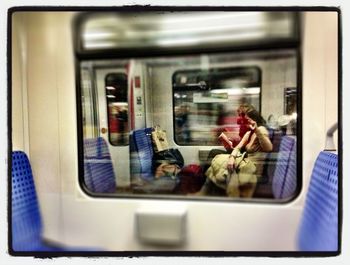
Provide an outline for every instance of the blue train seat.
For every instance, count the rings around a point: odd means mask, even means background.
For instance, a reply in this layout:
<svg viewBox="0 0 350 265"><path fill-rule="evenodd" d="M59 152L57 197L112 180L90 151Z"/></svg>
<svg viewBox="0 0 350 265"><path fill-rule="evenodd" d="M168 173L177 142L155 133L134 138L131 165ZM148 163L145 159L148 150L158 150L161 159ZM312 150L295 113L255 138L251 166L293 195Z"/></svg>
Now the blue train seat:
<svg viewBox="0 0 350 265"><path fill-rule="evenodd" d="M153 128L149 127L149 128L138 129L131 132L130 137L130 152L131 174L131 181L133 192L138 193L169 193L173 192L177 184L178 179L174 179L166 176L156 179L152 170L152 165L153 157L154 153L153 146L151 135Z"/></svg>
<svg viewBox="0 0 350 265"><path fill-rule="evenodd" d="M136 177L136 175L142 179L147 180L153 180L152 167L152 160L154 152L151 137L152 128L145 128L143 129L139 129L132 132L130 136L131 137L130 142L131 164L131 175Z"/></svg>
<svg viewBox="0 0 350 265"><path fill-rule="evenodd" d="M29 161L25 153L20 151L16 151L12 153L12 248L16 251L49 251L53 249L43 244L41 237L42 231L42 224L38 204L31 168Z"/></svg>
<svg viewBox="0 0 350 265"><path fill-rule="evenodd" d="M49 246L43 243L41 235L42 235L42 223L37 198L32 172L29 161L25 153L21 151L14 151L12 154L12 249L15 251L65 251L64 248Z"/></svg>
<svg viewBox="0 0 350 265"><path fill-rule="evenodd" d="M275 170L272 183L272 190L274 198L283 199L294 194L295 190L296 189L292 190L293 184L295 181L295 188L296 186L296 165L295 161L296 153L295 154L296 148L296 141L294 137L288 136L283 136L281 141ZM291 180L287 180L287 177L292 178ZM288 185L285 184L288 183Z"/></svg>
<svg viewBox="0 0 350 265"><path fill-rule="evenodd" d="M263 170L263 177L258 181L256 189L254 193L254 197L265 198L274 198L272 188L273 178L277 162L278 155L281 141L284 136L285 135L283 131L274 129L269 129L269 137L273 145L273 150L266 155L265 164Z"/></svg>
<svg viewBox="0 0 350 265"><path fill-rule="evenodd" d="M298 248L302 251L338 251L338 156L332 153L323 151L318 156L313 169L306 199L304 210L301 221L298 238Z"/></svg>
<svg viewBox="0 0 350 265"><path fill-rule="evenodd" d="M76 251L80 252L87 251L101 251L101 249L93 248L77 248L73 247L68 248L49 244L42 239L42 222L32 172L31 166L27 156L23 151L14 151L12 154L12 166L11 170L12 174L12 201L11 208L12 214L11 218L12 230L12 249L17 252L68 252L66 251L72 252Z"/></svg>
<svg viewBox="0 0 350 265"><path fill-rule="evenodd" d="M288 166L285 178L281 192L280 197L283 198L290 198L294 196L297 188L297 173L296 152L296 147L297 145L295 141L289 159Z"/></svg>
<svg viewBox="0 0 350 265"><path fill-rule="evenodd" d="M96 138L84 139L84 180L87 187L90 191L98 193L114 193L116 190L116 180L110 154L105 140L101 137Z"/></svg>

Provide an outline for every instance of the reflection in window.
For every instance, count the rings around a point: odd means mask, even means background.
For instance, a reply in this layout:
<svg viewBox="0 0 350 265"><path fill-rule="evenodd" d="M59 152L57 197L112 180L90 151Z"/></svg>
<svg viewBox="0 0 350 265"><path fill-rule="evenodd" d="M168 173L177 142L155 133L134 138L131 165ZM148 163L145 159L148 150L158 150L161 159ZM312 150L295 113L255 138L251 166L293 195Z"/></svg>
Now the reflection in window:
<svg viewBox="0 0 350 265"><path fill-rule="evenodd" d="M297 109L297 89L294 87L288 87L290 88L285 88L285 114L288 118L289 119L288 128L288 134L296 135L296 129Z"/></svg>
<svg viewBox="0 0 350 265"><path fill-rule="evenodd" d="M247 118L258 118L247 113L244 117L242 106L248 105L254 108L264 120L258 132L271 142L272 146L254 149L258 141L252 140L249 147L244 147L256 168L250 181L251 187L245 198L288 199L295 195L297 184L297 126L298 96L300 92L297 85L297 51L289 49L279 51L206 54L191 57L181 56L132 59L128 62L117 59L101 61L90 61L83 64L92 67L90 71L82 72L83 120L84 133L89 131L90 123L94 124L94 117L100 117L98 111L104 111L108 114L109 142L108 148L101 148L103 140L91 133L92 140L84 139L84 180L88 187L89 176L105 186L102 193L113 193L121 195L158 195L204 197L213 196L230 199L241 198L241 194L228 192L223 186L216 183L206 192L201 192L208 178L206 173L217 154L222 154L228 157L247 132L249 126ZM99 107L99 94L95 93L93 69L100 67L112 69L103 71L102 80L108 107ZM157 141L152 134L158 124L163 132L158 134L158 142L166 143L164 150L159 152ZM129 131L128 118L137 118L140 112L146 119L138 119L135 128ZM128 74L114 71L112 65L126 65L130 64ZM138 85L128 87L128 78L134 80L139 77ZM224 145L222 133L233 143L228 147ZM129 108L136 110L133 114L127 112ZM108 182L107 175L112 181L115 177L116 182Z"/></svg>
<svg viewBox="0 0 350 265"><path fill-rule="evenodd" d="M112 145L128 145L128 110L127 87L127 77L125 74L117 73L111 73L106 76L105 81L106 95L108 112L109 140Z"/></svg>
<svg viewBox="0 0 350 265"><path fill-rule="evenodd" d="M81 69L81 77L82 95L81 99L82 107L82 114L83 132L84 138L95 138L98 133L97 117L95 107L96 105L94 91L92 88L92 82L90 73L88 69Z"/></svg>
<svg viewBox="0 0 350 265"><path fill-rule="evenodd" d="M295 115L297 111L296 109L297 101L297 89L295 88L285 88L285 114L290 115Z"/></svg>
<svg viewBox="0 0 350 265"><path fill-rule="evenodd" d="M108 12L83 14L77 29L76 53L84 58L81 62L91 70L81 76L89 86L82 82L83 110L82 124L84 133L94 138L98 145L85 141L84 174L104 185L106 192L132 194L182 196L218 196L229 199L243 197L278 199L292 198L296 193L298 179L297 168L297 148L298 136L295 129L299 118L297 114L301 91L298 85L298 60L300 43L299 12L260 11L254 12L226 11L213 12ZM207 172L214 155L219 153L237 158L229 149L236 146L248 133L252 136L250 144L241 149L248 152L248 159L254 162L257 170L239 187L244 193L250 185L249 196L241 196L221 184L236 180L240 171L233 175L221 174L217 180L223 181L206 192L200 192L207 181ZM107 107L95 91L97 87L94 72L97 68L116 69L122 65L127 75L111 70L104 78ZM103 142L89 126L104 124L105 110L108 114L109 148L101 148ZM159 151L155 134L159 136L158 142L167 143L163 150ZM255 130L249 118L259 122L262 128ZM252 106L258 114L243 110L243 106ZM271 143L255 148L262 138ZM116 183L106 181L106 176L112 176L116 178ZM158 124L163 131L156 132L152 131ZM228 149L223 143L224 135L228 140ZM111 168L111 163L115 174L106 174ZM108 187L117 185L115 190ZM129 84L126 80L136 80Z"/></svg>
<svg viewBox="0 0 350 265"><path fill-rule="evenodd" d="M218 135L224 130L230 132L234 137L234 134L239 134L239 125L237 122L237 110L240 104L245 103L252 104L258 111L260 107L261 81L261 73L258 67L238 67L236 68L213 68L207 71L197 70L178 71L174 74L173 79L174 112L175 116L175 141L180 145L218 145Z"/></svg>

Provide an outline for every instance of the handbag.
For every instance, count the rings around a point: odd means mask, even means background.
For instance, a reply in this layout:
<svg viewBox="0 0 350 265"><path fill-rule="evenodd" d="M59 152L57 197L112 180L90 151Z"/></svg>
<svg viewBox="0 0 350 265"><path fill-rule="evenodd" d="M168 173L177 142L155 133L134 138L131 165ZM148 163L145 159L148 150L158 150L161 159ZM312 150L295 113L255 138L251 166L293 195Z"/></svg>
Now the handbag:
<svg viewBox="0 0 350 265"><path fill-rule="evenodd" d="M247 158L245 151L244 153L240 153L236 155L235 164L235 171L232 173L227 170L227 166L230 154L222 154L216 155L212 161L211 165L205 174L209 178L219 187L226 190L228 184L231 180L231 178L237 178L237 185L244 185L248 183L256 183L257 179L256 175L254 174L256 171L256 166L252 161Z"/></svg>
<svg viewBox="0 0 350 265"><path fill-rule="evenodd" d="M163 150L154 154L152 160L152 171L155 172L158 167L163 164L173 165L177 165L178 168L182 168L184 165L184 160L182 155L179 150L174 148L170 148L170 149Z"/></svg>
<svg viewBox="0 0 350 265"><path fill-rule="evenodd" d="M243 185L249 183L255 183L257 182L257 178L255 174L254 174L256 171L256 167L254 163L248 158L246 152L240 153L242 152L238 152L236 156L235 163L235 172L238 176L238 180L240 185Z"/></svg>
<svg viewBox="0 0 350 265"><path fill-rule="evenodd" d="M153 129L152 133L151 131L151 136L153 144L154 150L155 152L159 152L165 150L169 148L169 146L166 135L166 131L163 130L159 127L161 126L155 126Z"/></svg>

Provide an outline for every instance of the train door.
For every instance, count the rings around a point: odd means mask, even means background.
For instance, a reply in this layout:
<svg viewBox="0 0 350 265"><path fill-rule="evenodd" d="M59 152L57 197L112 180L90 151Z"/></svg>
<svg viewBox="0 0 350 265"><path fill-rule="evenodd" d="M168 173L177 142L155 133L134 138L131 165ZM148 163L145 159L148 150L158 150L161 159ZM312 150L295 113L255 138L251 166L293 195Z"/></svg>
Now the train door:
<svg viewBox="0 0 350 265"><path fill-rule="evenodd" d="M99 135L104 138L108 146L113 164L118 187L124 187L129 185L129 173L130 169L129 164L129 156L124 154L129 154L129 135L128 88L127 75L124 68L96 68L95 70L97 98L96 102L98 106L98 121Z"/></svg>

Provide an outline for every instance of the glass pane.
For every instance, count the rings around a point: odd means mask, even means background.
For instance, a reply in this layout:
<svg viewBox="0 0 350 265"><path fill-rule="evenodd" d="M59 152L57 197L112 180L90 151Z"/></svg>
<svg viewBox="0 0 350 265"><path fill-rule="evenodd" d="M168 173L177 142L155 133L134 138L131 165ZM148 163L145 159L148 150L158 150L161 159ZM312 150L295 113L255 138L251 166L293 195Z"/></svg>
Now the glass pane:
<svg viewBox="0 0 350 265"><path fill-rule="evenodd" d="M296 21L294 12L227 12L161 13L152 12L139 14L123 13L107 13L89 16L82 24L83 49L90 51L83 54L81 87L84 140L84 181L90 191L101 194L108 193L125 196L164 196L168 198L197 198L218 197L224 200L249 199L268 199L275 201L292 198L298 186L297 165L297 133L300 89L297 82L298 70L298 47L295 36ZM154 49L157 55L150 56L151 49L141 57L126 53L119 57L118 48L132 50L146 47ZM163 53L165 47L178 48L175 53ZM191 18L197 21L191 29L185 26ZM192 29L195 42L186 42ZM211 46L216 49L203 50L196 49L203 44L204 48ZM208 23L217 30L211 32ZM110 45L104 46L107 37ZM89 59L89 53L96 55ZM172 19L173 27L168 28ZM228 47L235 48L227 52ZM111 54L108 49L114 49ZM181 53L182 46L185 52Z"/></svg>
<svg viewBox="0 0 350 265"><path fill-rule="evenodd" d="M83 133L85 138L91 138L95 137L98 133L98 127L96 114L98 113L95 108L96 106L95 100L94 91L92 87L92 76L88 69L83 67L81 71L81 77L82 95L81 99L82 107L82 111Z"/></svg>
<svg viewBox="0 0 350 265"><path fill-rule="evenodd" d="M287 41L296 38L295 12L234 12L230 11L212 12L164 12L119 12L90 15L81 26L82 35L81 38L83 50L89 51L105 49L130 49L158 47L164 49L172 48L195 47L235 47L257 43L271 43L277 40Z"/></svg>
<svg viewBox="0 0 350 265"><path fill-rule="evenodd" d="M250 67L243 68L213 68L207 71L181 71L174 74L173 79L174 102L175 124L175 140L178 145L219 145L218 137L223 130L229 132L233 138L238 138L240 125L237 122L237 110L240 105L244 103L251 104L258 110L260 110L261 79L259 69Z"/></svg>
<svg viewBox="0 0 350 265"><path fill-rule="evenodd" d="M117 73L111 73L106 76L105 81L106 96L108 111L108 126L109 140L112 145L128 145L128 110L127 87L127 77L125 74Z"/></svg>
<svg viewBox="0 0 350 265"><path fill-rule="evenodd" d="M102 188L96 190L100 193L112 193L118 195L140 195L186 196L197 198L212 196L219 197L223 199L246 198L279 200L293 196L297 186L296 162L298 93L297 80L297 51L292 49L275 51L205 54L186 56L158 57L123 60L90 61L82 63L92 68L83 76L86 80L101 79L92 81L103 88L107 108L101 108L94 105L103 104L95 91L99 89L93 85L83 90L85 114L99 110L95 115L99 124L103 124L104 110L108 113L109 142L105 141L103 133L94 139L84 138L85 171L94 177L86 177L86 183L100 176L104 179ZM244 155L244 161L251 161L254 165L250 180L239 180L248 182L240 187L227 188L231 178L224 177L224 185L209 173L218 154L228 157L233 154L238 160L237 153L233 153L238 147ZM110 71L105 69L124 69L128 69L128 76L124 73ZM83 123L84 130L87 131L87 124ZM239 176L238 171L231 176ZM227 165L222 168L227 171Z"/></svg>

